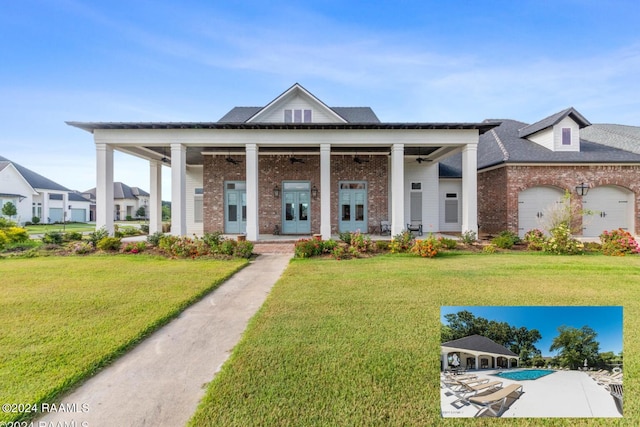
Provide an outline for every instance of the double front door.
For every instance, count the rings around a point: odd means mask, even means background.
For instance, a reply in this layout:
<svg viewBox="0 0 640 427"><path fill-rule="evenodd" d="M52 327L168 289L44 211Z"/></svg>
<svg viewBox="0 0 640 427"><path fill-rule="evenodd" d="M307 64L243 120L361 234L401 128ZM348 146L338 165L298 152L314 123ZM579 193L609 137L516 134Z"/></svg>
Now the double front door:
<svg viewBox="0 0 640 427"><path fill-rule="evenodd" d="M339 232L354 232L359 230L364 233L368 233L367 222L367 189L366 182L339 182Z"/></svg>
<svg viewBox="0 0 640 427"><path fill-rule="evenodd" d="M283 226L282 231L285 234L310 234L311 230L310 211L310 182L284 182L283 187L282 200L283 204L282 209L283 214L282 222Z"/></svg>

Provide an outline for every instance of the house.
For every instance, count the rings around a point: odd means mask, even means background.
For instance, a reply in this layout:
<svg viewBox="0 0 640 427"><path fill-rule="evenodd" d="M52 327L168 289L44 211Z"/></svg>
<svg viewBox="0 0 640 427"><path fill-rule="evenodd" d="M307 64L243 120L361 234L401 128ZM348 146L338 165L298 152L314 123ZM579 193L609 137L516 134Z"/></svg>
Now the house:
<svg viewBox="0 0 640 427"><path fill-rule="evenodd" d="M438 231L445 222L457 230L477 232L477 149L479 137L499 125L493 122L473 123L382 123L369 107L330 107L299 84L295 84L262 107L235 107L219 120L212 122L66 122L93 134L97 157L96 226L114 230L113 150L117 150L148 160L150 171L150 233L161 229L161 177L163 164L171 168L171 232L176 235L217 231L228 233L246 233L248 240L260 240L260 235L279 233L293 235L320 234L326 239L339 232L348 231L379 232L381 221L390 221L392 235L409 227L421 227L425 232ZM460 175L454 183L440 182L438 162L460 152Z"/></svg>
<svg viewBox="0 0 640 427"><path fill-rule="evenodd" d="M441 344L441 370L449 369L452 366L456 366L462 369L482 369L513 368L518 366L519 362L519 356L510 350L488 338L480 335L473 335L447 342Z"/></svg>
<svg viewBox="0 0 640 427"><path fill-rule="evenodd" d="M89 218L90 202L80 194L65 187L4 157L0 156L0 208L7 202L13 203L17 208L17 215L11 218L21 224L32 221L36 216L40 223L50 223L67 221L86 222Z"/></svg>
<svg viewBox="0 0 640 427"><path fill-rule="evenodd" d="M143 217L147 218L149 202L149 193L137 187L130 187L121 182L113 182L114 210L114 220L124 220L128 218L136 218L139 208L144 208L145 213ZM95 218L96 202L96 187L82 192L83 196L91 200L92 218Z"/></svg>
<svg viewBox="0 0 640 427"><path fill-rule="evenodd" d="M500 120L500 125L481 135L478 147L478 219L481 232L492 234L508 229L522 236L533 228L543 229L552 215L554 207L563 202L565 192L569 192L576 212L583 212L576 227L582 229L582 237L597 237L605 230L622 228L636 235L640 234L640 127L592 124L572 107L531 124L510 120ZM460 181L461 159L455 156L442 162L440 169L441 180Z"/></svg>

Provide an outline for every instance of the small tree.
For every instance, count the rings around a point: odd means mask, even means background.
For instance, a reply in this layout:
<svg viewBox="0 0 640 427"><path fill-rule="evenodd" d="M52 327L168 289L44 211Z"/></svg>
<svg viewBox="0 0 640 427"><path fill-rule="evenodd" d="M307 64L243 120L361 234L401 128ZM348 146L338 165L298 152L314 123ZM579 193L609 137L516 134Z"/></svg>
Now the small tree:
<svg viewBox="0 0 640 427"><path fill-rule="evenodd" d="M586 358L588 365L593 366L598 359L599 344L595 339L597 334L592 328L585 326L579 329L572 327L562 326L558 328L559 335L553 341L549 351L560 350L559 357L562 366L567 366L573 369L583 365L583 362Z"/></svg>
<svg viewBox="0 0 640 427"><path fill-rule="evenodd" d="M17 209L15 205L12 202L8 201L3 205L2 210L2 214L11 218L16 215L17 215Z"/></svg>
<svg viewBox="0 0 640 427"><path fill-rule="evenodd" d="M136 216L139 218L146 218L146 211L144 206L141 206L136 212Z"/></svg>

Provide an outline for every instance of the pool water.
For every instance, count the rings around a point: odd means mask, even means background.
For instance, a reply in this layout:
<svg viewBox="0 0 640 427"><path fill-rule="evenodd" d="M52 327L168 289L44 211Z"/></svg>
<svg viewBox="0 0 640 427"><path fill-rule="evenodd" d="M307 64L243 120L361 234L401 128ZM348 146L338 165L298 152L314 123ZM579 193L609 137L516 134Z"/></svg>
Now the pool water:
<svg viewBox="0 0 640 427"><path fill-rule="evenodd" d="M535 380L542 377L550 374L554 372L553 370L535 369L530 369L532 370L527 370L507 372L502 372L494 375L512 380Z"/></svg>

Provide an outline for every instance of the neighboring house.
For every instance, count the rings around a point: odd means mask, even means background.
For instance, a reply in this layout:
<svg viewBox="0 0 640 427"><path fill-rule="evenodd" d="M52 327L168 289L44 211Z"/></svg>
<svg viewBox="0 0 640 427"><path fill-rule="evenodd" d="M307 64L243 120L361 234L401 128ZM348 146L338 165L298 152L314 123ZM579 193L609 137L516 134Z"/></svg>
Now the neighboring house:
<svg viewBox="0 0 640 427"><path fill-rule="evenodd" d="M246 233L248 240L258 240L261 234L321 235L326 239L341 231L379 232L382 221L389 221L394 235L410 226L422 228L424 232L439 231L446 218L455 222L451 229L477 232L477 148L479 137L500 123L382 123L369 107L329 107L299 84L295 84L264 107L235 107L218 122L176 123L105 123L68 122L68 124L93 133L97 153L96 226L113 230L114 213L113 180L113 151L117 150L149 160L151 181L150 198L150 233L161 229L161 165L171 165L171 233L179 235L217 231L228 233ZM439 180L439 161L461 152L461 173L455 184L455 191L448 188L450 183Z"/></svg>
<svg viewBox="0 0 640 427"><path fill-rule="evenodd" d="M53 181L1 156L0 157L0 208L7 202L12 202L17 208L17 215L11 219L21 224L32 221L33 217L38 217L41 223L50 223L67 221L84 222L89 220L90 201L78 193L68 189Z"/></svg>
<svg viewBox="0 0 640 427"><path fill-rule="evenodd" d="M461 369L482 369L513 368L518 366L519 362L519 356L510 350L488 338L480 335L473 335L443 343L441 345L441 370L457 367Z"/></svg>
<svg viewBox="0 0 640 427"><path fill-rule="evenodd" d="M133 218L137 218L137 213L140 208L144 208L145 212L144 218L148 217L149 197L149 193L137 187L130 187L121 182L113 182L114 213L114 220L124 220L128 217ZM91 200L92 218L95 218L96 202L96 187L83 192L83 196Z"/></svg>

